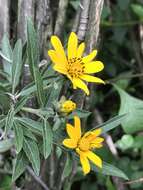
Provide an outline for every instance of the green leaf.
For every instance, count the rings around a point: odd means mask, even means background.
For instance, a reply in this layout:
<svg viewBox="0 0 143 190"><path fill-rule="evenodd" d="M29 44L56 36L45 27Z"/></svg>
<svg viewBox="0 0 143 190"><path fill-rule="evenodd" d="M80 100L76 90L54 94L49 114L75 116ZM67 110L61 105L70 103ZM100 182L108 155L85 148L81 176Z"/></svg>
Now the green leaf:
<svg viewBox="0 0 143 190"><path fill-rule="evenodd" d="M89 117L88 116L92 113L90 112L85 110L77 109L74 111L70 114L69 113L68 119L73 119L75 115L76 115L81 118Z"/></svg>
<svg viewBox="0 0 143 190"><path fill-rule="evenodd" d="M121 122L123 122L127 116L127 114L124 114L116 116L101 124L92 129L93 130L97 128L102 128L102 134L107 132L115 128L121 124Z"/></svg>
<svg viewBox="0 0 143 190"><path fill-rule="evenodd" d="M16 180L25 170L29 162L28 161L24 152L23 151L19 153L16 157L13 168L12 180L13 182L16 181Z"/></svg>
<svg viewBox="0 0 143 190"><path fill-rule="evenodd" d="M36 142L30 139L25 137L24 140L23 149L25 153L32 165L34 171L37 176L39 175L40 169L40 159L39 150L37 145Z"/></svg>
<svg viewBox="0 0 143 190"><path fill-rule="evenodd" d="M36 92L37 89L35 83L33 82L24 87L20 93L17 95L22 96L27 96L31 94L32 93ZM43 83L43 87L46 88L50 88L51 84L50 86L51 82L52 84L53 78L49 78L48 80L44 80ZM49 85L49 86L46 85L50 84Z"/></svg>
<svg viewBox="0 0 143 190"><path fill-rule="evenodd" d="M6 117L2 115L1 117L0 115L0 128L1 128L5 126Z"/></svg>
<svg viewBox="0 0 143 190"><path fill-rule="evenodd" d="M103 164L102 169L98 169L95 165L91 164L91 167L93 171L98 172L99 172L105 175L114 176L122 178L126 180L128 180L128 178L124 172L116 167L112 165L105 162L103 162Z"/></svg>
<svg viewBox="0 0 143 190"><path fill-rule="evenodd" d="M67 153L67 157L64 169L62 174L62 178L63 180L70 175L70 174L72 170L72 164L73 162L70 155L68 154Z"/></svg>
<svg viewBox="0 0 143 190"><path fill-rule="evenodd" d="M2 52L4 56L10 60L14 59L13 58L12 48L11 48L9 40L7 36L7 34L5 34L2 40ZM10 62L5 60L3 60L3 64L4 72L5 72L7 73L9 77L7 78L10 83L12 78L11 73L11 68L12 66Z"/></svg>
<svg viewBox="0 0 143 190"><path fill-rule="evenodd" d="M31 130L33 132L39 135L42 135L42 125L43 127L42 123L41 123L37 121L35 121L31 119L24 117L15 117L16 121L17 120L23 125L27 128Z"/></svg>
<svg viewBox="0 0 143 190"><path fill-rule="evenodd" d="M14 115L15 113L13 108L12 106L8 113L6 118L5 125L5 134L7 134L8 130L10 130L12 128L14 119Z"/></svg>
<svg viewBox="0 0 143 190"><path fill-rule="evenodd" d="M28 129L25 127L24 128L23 133L24 131L24 136L25 136L32 139L33 140L37 142L37 140L33 133Z"/></svg>
<svg viewBox="0 0 143 190"><path fill-rule="evenodd" d="M116 189L109 177L108 177L106 182L107 190L116 190Z"/></svg>
<svg viewBox="0 0 143 190"><path fill-rule="evenodd" d="M131 4L131 7L134 13L141 19L143 19L143 6L138 4Z"/></svg>
<svg viewBox="0 0 143 190"><path fill-rule="evenodd" d="M28 96L23 96L15 105L15 106L14 110L16 114L18 112L22 109L20 108L24 108L23 107L26 103L29 98Z"/></svg>
<svg viewBox="0 0 143 190"><path fill-rule="evenodd" d="M0 153L6 152L7 151L13 146L14 142L12 139L8 139L0 141Z"/></svg>
<svg viewBox="0 0 143 190"><path fill-rule="evenodd" d="M121 102L120 106L119 115L121 115L127 113L127 117L121 122L123 130L127 133L133 133L139 131L141 131L143 128L143 101L130 95L120 88L118 86L114 85L114 86L118 92L120 96Z"/></svg>
<svg viewBox="0 0 143 190"><path fill-rule="evenodd" d="M114 176L122 178L128 180L128 177L127 176L123 171L112 165L103 161L102 164L102 169L101 169L91 162L90 165L91 163L91 170L97 172L99 172L105 175ZM77 156L73 151L72 153L74 158L79 162L79 156Z"/></svg>
<svg viewBox="0 0 143 190"><path fill-rule="evenodd" d="M4 175L2 178L0 185L0 190L11 190L12 185L11 182L11 177L7 175Z"/></svg>
<svg viewBox="0 0 143 190"><path fill-rule="evenodd" d="M45 159L47 159L50 154L52 149L53 135L52 131L51 126L50 127L48 120L47 122L45 118L44 120L42 133L43 135L43 151Z"/></svg>
<svg viewBox="0 0 143 190"><path fill-rule="evenodd" d="M52 107L54 103L58 101L59 97L63 84L63 79L59 80L61 81L55 82L53 83L51 89L50 94L48 98L48 100L46 104L46 107Z"/></svg>
<svg viewBox="0 0 143 190"><path fill-rule="evenodd" d="M126 134L124 135L123 135L121 139L116 142L117 147L121 149L122 150L126 150L130 148L132 148L132 147L134 144L134 139L132 135Z"/></svg>
<svg viewBox="0 0 143 190"><path fill-rule="evenodd" d="M22 65L22 44L21 40L18 40L15 45L13 52L13 56L12 69L12 89L13 95L15 90L15 89L19 83L20 75L21 75Z"/></svg>
<svg viewBox="0 0 143 190"><path fill-rule="evenodd" d="M27 23L27 52L29 61L29 65L31 73L34 79L34 66L36 66L37 68L39 61L39 48L37 38L38 40L37 35L37 34L34 28L33 23L30 18L29 20L28 18Z"/></svg>
<svg viewBox="0 0 143 190"><path fill-rule="evenodd" d="M23 146L23 138L24 140L23 132L23 128L22 127L18 122L14 121L14 126L15 140L15 144L17 153L19 153L21 150Z"/></svg>
<svg viewBox="0 0 143 190"><path fill-rule="evenodd" d="M30 70L36 85L37 91L37 97L40 105L43 106L45 101L44 91L43 86L43 81L41 75L39 71L38 65L39 61L39 50L37 36L36 32L33 25L32 21L29 19L27 22L27 49L29 64Z"/></svg>
<svg viewBox="0 0 143 190"><path fill-rule="evenodd" d="M45 93L43 87L43 82L42 77L40 73L38 68L35 67L34 72L34 78L37 89L37 95L39 103L43 108L45 101L45 94L44 96Z"/></svg>

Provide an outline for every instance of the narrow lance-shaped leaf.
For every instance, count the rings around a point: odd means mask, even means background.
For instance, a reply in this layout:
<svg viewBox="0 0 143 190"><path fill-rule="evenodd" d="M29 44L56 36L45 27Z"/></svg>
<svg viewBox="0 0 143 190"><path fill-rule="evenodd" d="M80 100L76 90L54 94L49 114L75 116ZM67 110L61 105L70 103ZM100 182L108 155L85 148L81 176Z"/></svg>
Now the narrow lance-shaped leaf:
<svg viewBox="0 0 143 190"><path fill-rule="evenodd" d="M114 176L122 178L128 180L128 177L127 176L123 171L116 167L110 164L103 161L102 165L102 169L101 169L91 162L90 164L91 166L91 170L97 172L99 172L105 175ZM73 154L74 158L79 162L79 158L74 152Z"/></svg>
<svg viewBox="0 0 143 190"><path fill-rule="evenodd" d="M36 134L43 136L42 135L42 125L43 127L42 123L41 123L37 121L35 121L31 119L24 117L15 117L16 121L17 119L18 121L19 122L27 128Z"/></svg>
<svg viewBox="0 0 143 190"><path fill-rule="evenodd" d="M19 112L24 105L25 105L27 101L30 97L26 96L23 96L15 105L15 109L14 107L15 113Z"/></svg>
<svg viewBox="0 0 143 190"><path fill-rule="evenodd" d="M50 90L51 90L50 93L50 94L48 98L48 102L47 100L46 106L49 107L53 106L53 102L56 102L58 100L63 84L63 82L65 81L61 80L57 82L54 82Z"/></svg>
<svg viewBox="0 0 143 190"><path fill-rule="evenodd" d="M72 166L73 162L71 158L71 155L67 154L67 157L64 169L62 174L62 178L63 180L70 175L70 174L72 170Z"/></svg>
<svg viewBox="0 0 143 190"><path fill-rule="evenodd" d="M53 139L53 135L52 131L51 126L50 127L48 120L47 122L45 118L44 120L43 127L42 135L43 133L43 151L45 159L49 156L51 152Z"/></svg>
<svg viewBox="0 0 143 190"><path fill-rule="evenodd" d="M23 151L21 152L17 155L15 160L13 169L12 180L13 182L16 181L16 180L25 170L28 164L29 163L27 158L24 152Z"/></svg>
<svg viewBox="0 0 143 190"><path fill-rule="evenodd" d="M4 70L8 75L7 80L8 78L8 80L10 83L12 78L11 73L11 68L12 66L10 62L11 60L12 62L13 56L13 54L12 49L10 45L9 38L8 40L7 34L5 34L2 40L2 52L5 57L9 59L7 60L10 60L10 61L8 61L4 59L3 62L3 66Z"/></svg>
<svg viewBox="0 0 143 190"><path fill-rule="evenodd" d="M29 64L30 70L36 85L37 89L37 97L40 105L43 106L45 101L45 99L43 87L43 81L41 75L39 71L38 65L39 61L39 53L38 40L37 35L32 22L33 21L29 20L27 22L27 38L28 36L27 43L27 49Z"/></svg>
<svg viewBox="0 0 143 190"><path fill-rule="evenodd" d="M23 146L23 138L24 140L23 132L23 128L22 127L18 122L14 121L14 126L15 140L15 144L17 153L19 153L21 150Z"/></svg>
<svg viewBox="0 0 143 190"><path fill-rule="evenodd" d="M20 75L21 75L22 63L22 44L21 40L18 40L16 44L15 45L13 52L13 56L12 69L12 93L14 94L15 89L16 87L19 83Z"/></svg>
<svg viewBox="0 0 143 190"><path fill-rule="evenodd" d="M41 75L38 68L34 67L34 78L37 89L37 97L40 105L43 106L45 102L45 94L44 96L45 92L44 94L43 83L42 76Z"/></svg>
<svg viewBox="0 0 143 190"><path fill-rule="evenodd" d="M101 124L92 129L93 130L97 128L102 128L102 133L105 133L117 127L118 126L124 121L128 114L124 114L116 116Z"/></svg>
<svg viewBox="0 0 143 190"><path fill-rule="evenodd" d="M124 179L128 180L128 178L126 174L121 170L114 166L105 162L103 162L103 164L102 169L97 168L94 164L91 164L92 168L93 171L103 173L101 174L107 175L119 177Z"/></svg>
<svg viewBox="0 0 143 190"><path fill-rule="evenodd" d="M5 135L8 131L8 130L12 128L14 119L14 113L15 115L14 110L12 106L8 113L6 118L5 125Z"/></svg>
<svg viewBox="0 0 143 190"><path fill-rule="evenodd" d="M30 139L26 137L24 139L23 149L26 154L26 155L31 163L34 171L37 176L39 175L40 169L40 159L39 150L37 145L36 142L31 139Z"/></svg>

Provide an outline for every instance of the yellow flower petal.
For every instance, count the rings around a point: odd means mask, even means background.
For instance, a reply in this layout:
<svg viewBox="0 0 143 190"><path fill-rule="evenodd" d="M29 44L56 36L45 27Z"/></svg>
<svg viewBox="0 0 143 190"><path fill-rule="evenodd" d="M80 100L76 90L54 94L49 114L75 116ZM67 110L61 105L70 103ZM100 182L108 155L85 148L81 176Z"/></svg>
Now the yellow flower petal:
<svg viewBox="0 0 143 190"><path fill-rule="evenodd" d="M85 175L89 173L90 171L90 164L87 158L84 153L80 153L80 160L82 167L83 171Z"/></svg>
<svg viewBox="0 0 143 190"><path fill-rule="evenodd" d="M79 139L80 138L78 134L77 136L77 128L72 126L71 124L67 124L66 127L67 132L70 138L76 141L76 143ZM79 135L79 132L78 133Z"/></svg>
<svg viewBox="0 0 143 190"><path fill-rule="evenodd" d="M66 75L67 73L67 72L66 68L57 64L55 64L53 68L54 68L54 70L61 73Z"/></svg>
<svg viewBox="0 0 143 190"><path fill-rule="evenodd" d="M83 81L78 78L74 78L73 81L74 88L75 87L77 87L85 91L86 94L89 95L89 91L87 86Z"/></svg>
<svg viewBox="0 0 143 190"><path fill-rule="evenodd" d="M84 59L82 59L84 63L86 63L90 62L94 59L97 54L97 50L93 50L90 54L84 57L82 58Z"/></svg>
<svg viewBox="0 0 143 190"><path fill-rule="evenodd" d="M103 142L104 140L104 138L100 137L95 137L95 139L91 142L93 143L97 143L98 144Z"/></svg>
<svg viewBox="0 0 143 190"><path fill-rule="evenodd" d="M91 141L91 143L90 147L93 148L101 148L103 146L102 143L104 140L103 138L99 137L95 137L95 139Z"/></svg>
<svg viewBox="0 0 143 190"><path fill-rule="evenodd" d="M92 143L90 146L91 149L98 148L100 148L104 146L101 144L96 144Z"/></svg>
<svg viewBox="0 0 143 190"><path fill-rule="evenodd" d="M92 152L91 151L87 151L89 152L86 152L86 155L88 158L89 159L96 165L101 168L102 168L102 161L99 156L98 156Z"/></svg>
<svg viewBox="0 0 143 190"><path fill-rule="evenodd" d="M49 49L48 54L50 58L53 62L53 63L58 64L59 63L59 59L56 54L55 50L50 50Z"/></svg>
<svg viewBox="0 0 143 190"><path fill-rule="evenodd" d="M77 142L75 140L71 139L66 139L63 141L63 145L67 147L68 148L73 149L77 147Z"/></svg>
<svg viewBox="0 0 143 190"><path fill-rule="evenodd" d="M63 47L61 42L57 36L52 36L51 38L51 42L56 52L58 58L61 63L65 65L67 64L67 60Z"/></svg>
<svg viewBox="0 0 143 190"><path fill-rule="evenodd" d="M75 55L79 58L82 56L85 48L85 43L84 42L80 44L77 50L77 55Z"/></svg>
<svg viewBox="0 0 143 190"><path fill-rule="evenodd" d="M105 84L105 82L101 79L100 78L88 75L84 75L80 76L80 78L88 82L102 83Z"/></svg>
<svg viewBox="0 0 143 190"><path fill-rule="evenodd" d="M78 116L74 116L74 123L76 131L74 132L77 134L75 134L79 140L80 137L81 139L81 125L80 118Z"/></svg>
<svg viewBox="0 0 143 190"><path fill-rule="evenodd" d="M100 135L102 131L101 127L100 129L99 127L98 129L96 129L90 132L94 133L94 134L96 137Z"/></svg>
<svg viewBox="0 0 143 190"><path fill-rule="evenodd" d="M93 61L95 62L91 62L84 64L85 67L84 72L87 73L96 73L101 71L102 69L103 71L104 66L102 62L100 61Z"/></svg>
<svg viewBox="0 0 143 190"><path fill-rule="evenodd" d="M101 128L97 129L96 129L92 131L86 132L83 137L87 139L88 139L88 141L92 142L92 141L96 140L96 138L100 135L102 130L101 129ZM103 140L104 140L104 139L103 138Z"/></svg>
<svg viewBox="0 0 143 190"><path fill-rule="evenodd" d="M68 59L76 57L77 52L77 48L78 42L77 35L73 32L72 31L69 37L68 44L68 51L67 49L68 53Z"/></svg>

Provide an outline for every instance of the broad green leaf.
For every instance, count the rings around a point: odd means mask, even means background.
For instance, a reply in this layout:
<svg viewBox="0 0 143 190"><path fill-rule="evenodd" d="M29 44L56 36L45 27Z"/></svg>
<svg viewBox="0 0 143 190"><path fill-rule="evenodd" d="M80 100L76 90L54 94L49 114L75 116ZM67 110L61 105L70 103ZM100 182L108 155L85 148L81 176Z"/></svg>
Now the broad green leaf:
<svg viewBox="0 0 143 190"><path fill-rule="evenodd" d="M90 112L85 110L77 109L74 111L70 114L69 113L68 119L70 119L74 118L75 114L76 115L81 118L89 117L88 116L92 113Z"/></svg>
<svg viewBox="0 0 143 190"><path fill-rule="evenodd" d="M13 182L16 181L16 180L25 170L28 164L29 163L27 158L26 157L25 153L23 151L19 153L16 157L13 168L12 180Z"/></svg>
<svg viewBox="0 0 143 190"><path fill-rule="evenodd" d="M39 135L42 135L42 125L43 127L42 123L41 123L37 121L35 121L31 119L24 117L16 117L14 118L20 122L20 123L33 132Z"/></svg>
<svg viewBox="0 0 143 190"><path fill-rule="evenodd" d="M47 159L50 154L52 149L53 135L52 131L51 126L50 127L48 120L47 122L45 118L44 120L43 125L42 135L43 133L42 137L43 135L43 151L45 159Z"/></svg>
<svg viewBox="0 0 143 190"><path fill-rule="evenodd" d="M116 116L101 124L92 129L93 130L97 128L102 128L102 133L105 133L115 128L121 124L121 122L123 122L127 116L127 114L124 114Z"/></svg>
<svg viewBox="0 0 143 190"><path fill-rule="evenodd" d="M126 134L124 135L123 135L121 139L116 142L117 147L124 151L125 150L126 150L133 147L134 143L134 139L132 135Z"/></svg>
<svg viewBox="0 0 143 190"><path fill-rule="evenodd" d="M12 106L8 113L6 118L5 125L5 135L8 131L8 130L12 128L13 127L14 115L14 113L15 115L14 110Z"/></svg>
<svg viewBox="0 0 143 190"><path fill-rule="evenodd" d="M24 140L23 132L23 128L22 127L18 122L14 121L14 126L15 140L15 144L17 153L19 153L21 150L23 146L23 138Z"/></svg>
<svg viewBox="0 0 143 190"><path fill-rule="evenodd" d="M138 4L131 4L131 7L134 13L141 19L143 19L143 6Z"/></svg>
<svg viewBox="0 0 143 190"><path fill-rule="evenodd" d="M116 167L112 165L105 162L103 162L103 164L102 169L98 169L95 165L91 164L91 166L92 170L96 172L100 172L105 175L114 176L122 178L126 180L128 180L128 178L124 172Z"/></svg>
<svg viewBox="0 0 143 190"><path fill-rule="evenodd" d="M63 180L70 175L70 174L72 170L72 166L73 162L70 155L68 153L67 156L65 166L62 174L62 178Z"/></svg>
<svg viewBox="0 0 143 190"><path fill-rule="evenodd" d="M30 70L36 85L37 91L37 97L40 105L43 106L45 101L44 91L43 86L43 82L41 74L40 74L38 66L39 62L39 50L37 36L36 32L33 25L32 21L29 19L27 22L27 49L29 64Z"/></svg>
<svg viewBox="0 0 143 190"><path fill-rule="evenodd" d="M7 36L7 34L5 34L2 40L2 52L5 57L9 59L8 60L12 60L13 58L12 48L11 48L9 40ZM11 63L8 61L7 62L4 58L3 63L4 72L5 72L7 73L9 77L7 78L10 83L11 81L11 77L12 79L11 72Z"/></svg>
<svg viewBox="0 0 143 190"><path fill-rule="evenodd" d="M127 114L127 117L121 122L123 129L126 133L133 133L139 131L141 131L143 128L143 101L130 95L123 90L117 86L114 85L114 86L117 90L120 96L121 101L120 106L119 115L126 114Z"/></svg>
<svg viewBox="0 0 143 190"><path fill-rule="evenodd" d="M7 151L13 146L14 142L12 139L8 139L0 141L0 153L6 152Z"/></svg>
<svg viewBox="0 0 143 190"><path fill-rule="evenodd" d="M27 157L32 165L34 171L37 176L39 175L40 169L40 159L39 150L37 145L35 141L33 141L30 139L25 137L24 140L23 149Z"/></svg>
<svg viewBox="0 0 143 190"><path fill-rule="evenodd" d="M13 56L12 69L12 91L14 95L15 89L19 83L20 75L21 75L22 65L22 44L21 40L18 40L15 45L13 52Z"/></svg>

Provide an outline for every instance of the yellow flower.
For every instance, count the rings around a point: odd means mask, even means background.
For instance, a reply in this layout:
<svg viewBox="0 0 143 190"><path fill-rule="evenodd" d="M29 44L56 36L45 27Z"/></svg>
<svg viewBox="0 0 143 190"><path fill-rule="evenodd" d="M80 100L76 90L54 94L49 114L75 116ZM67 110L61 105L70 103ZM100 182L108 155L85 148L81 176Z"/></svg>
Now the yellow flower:
<svg viewBox="0 0 143 190"><path fill-rule="evenodd" d="M79 88L85 91L88 96L89 94L89 90L87 86L82 80L89 82L102 83L104 84L104 81L97 77L92 76L87 74L91 74L96 73L102 70L103 70L104 66L102 62L100 61L93 61L97 53L97 50L93 50L90 54L84 57L83 58L83 54L85 47L85 42L81 43L78 47L78 40L77 35L73 32L72 31L69 37L67 51L67 57L62 46L61 42L57 36L52 36L51 38L51 42L54 48L54 50L50 50L48 51L48 55L49 55L54 64L54 70L55 70L67 76L71 81L73 85L74 90L75 89Z"/></svg>
<svg viewBox="0 0 143 190"><path fill-rule="evenodd" d="M69 113L75 110L76 109L76 105L73 101L69 100L65 101L64 101L61 106L61 110L60 111L64 113Z"/></svg>
<svg viewBox="0 0 143 190"><path fill-rule="evenodd" d="M69 136L69 138L68 138L63 141L63 145L71 149L75 149L76 153L79 154L80 160L84 174L86 174L90 172L90 167L89 160L91 161L97 166L101 168L102 168L102 160L94 153L90 150L94 149L103 147L102 146L102 141L103 143L104 139L100 137L98 137L101 133L101 128L92 131L86 132L83 136L81 133L81 126L79 117L75 116L74 119L75 126L73 126L70 124L69 123L66 125L66 129Z"/></svg>

